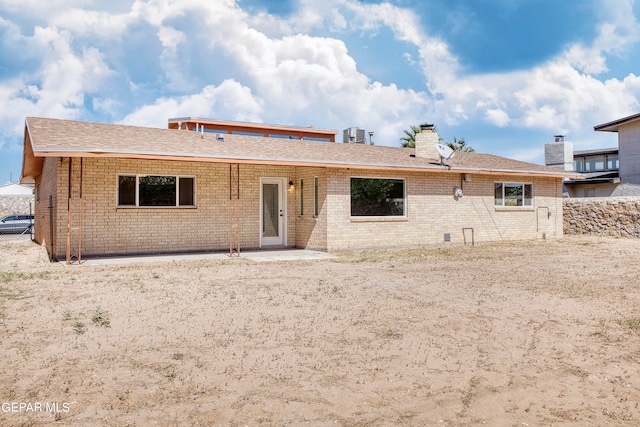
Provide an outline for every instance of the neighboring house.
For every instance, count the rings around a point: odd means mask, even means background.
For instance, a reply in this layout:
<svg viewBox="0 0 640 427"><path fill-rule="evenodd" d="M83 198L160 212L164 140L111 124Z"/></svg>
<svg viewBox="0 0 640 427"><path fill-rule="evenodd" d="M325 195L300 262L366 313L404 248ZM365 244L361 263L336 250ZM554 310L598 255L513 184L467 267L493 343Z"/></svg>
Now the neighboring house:
<svg viewBox="0 0 640 427"><path fill-rule="evenodd" d="M554 143L545 144L545 165L562 169L568 171L574 171L582 174L581 178L568 178L564 180L563 193L564 197L610 197L620 182L619 173L618 148L614 148L574 151L572 143L564 140L564 136L556 134Z"/></svg>
<svg viewBox="0 0 640 427"><path fill-rule="evenodd" d="M620 178L620 183L612 194L612 196L640 196L640 115L639 113L593 127L595 131L606 132L616 132L618 136L619 176Z"/></svg>
<svg viewBox="0 0 640 427"><path fill-rule="evenodd" d="M583 178L568 178L564 182L567 197L609 197L640 196L640 113L620 119L595 126L594 131L611 132L618 132L618 147L579 151L574 152L572 143L565 141L563 136L556 136L554 143L545 144L545 162L547 166L557 167L565 170L578 172L583 174Z"/></svg>
<svg viewBox="0 0 640 427"><path fill-rule="evenodd" d="M416 149L332 142L337 131L196 119L171 119L170 130L30 117L26 119L22 180L36 185L35 240L46 245L53 258L70 260L75 256L94 256L232 250L236 252L241 248L294 247L331 251L436 245L444 242L463 243L559 237L563 236L562 178L578 176L574 173L481 153L459 153L443 162L434 148L439 136L428 127L416 136ZM222 130L221 123L231 126Z"/></svg>
<svg viewBox="0 0 640 427"><path fill-rule="evenodd" d="M13 183L9 183L0 187L0 217L10 214L29 214L33 209L33 188L31 187Z"/></svg>
<svg viewBox="0 0 640 427"><path fill-rule="evenodd" d="M594 149L590 150L574 151L573 156L573 171L584 174L584 178L580 179L567 179L564 184L568 190L571 197L608 197L612 195L620 182L618 148L606 148L604 149Z"/></svg>

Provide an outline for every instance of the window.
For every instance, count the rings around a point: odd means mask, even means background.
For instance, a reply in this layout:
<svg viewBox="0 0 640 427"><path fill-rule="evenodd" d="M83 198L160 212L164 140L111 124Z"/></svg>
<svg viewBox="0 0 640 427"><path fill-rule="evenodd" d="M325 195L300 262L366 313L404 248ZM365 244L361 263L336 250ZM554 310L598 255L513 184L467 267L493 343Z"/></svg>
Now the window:
<svg viewBox="0 0 640 427"><path fill-rule="evenodd" d="M605 158L602 154L598 156L593 156L585 157L584 167L584 171L590 172L595 171L601 171L605 169L604 164L605 166Z"/></svg>
<svg viewBox="0 0 640 427"><path fill-rule="evenodd" d="M195 178L169 175L118 175L118 206L143 207L191 207L195 206Z"/></svg>
<svg viewBox="0 0 640 427"><path fill-rule="evenodd" d="M352 177L350 185L351 201L351 216L405 216L405 181L401 179L356 178Z"/></svg>
<svg viewBox="0 0 640 427"><path fill-rule="evenodd" d="M304 214L304 180L301 178L299 182L300 183L299 187L300 195L299 203L300 207L300 211L299 212L301 216Z"/></svg>
<svg viewBox="0 0 640 427"><path fill-rule="evenodd" d="M532 188L532 184L516 183L494 183L495 201L495 206L505 206L509 207L514 206L532 206L533 195Z"/></svg>
<svg viewBox="0 0 640 427"><path fill-rule="evenodd" d="M610 170L615 170L619 169L618 156L617 154L607 155L607 169Z"/></svg>
<svg viewBox="0 0 640 427"><path fill-rule="evenodd" d="M578 159L574 159L573 164L574 171L580 172L584 170L583 162L583 158L576 158Z"/></svg>
<svg viewBox="0 0 640 427"><path fill-rule="evenodd" d="M314 217L317 217L319 214L319 186L318 177L314 177L314 199L313 197L314 203Z"/></svg>

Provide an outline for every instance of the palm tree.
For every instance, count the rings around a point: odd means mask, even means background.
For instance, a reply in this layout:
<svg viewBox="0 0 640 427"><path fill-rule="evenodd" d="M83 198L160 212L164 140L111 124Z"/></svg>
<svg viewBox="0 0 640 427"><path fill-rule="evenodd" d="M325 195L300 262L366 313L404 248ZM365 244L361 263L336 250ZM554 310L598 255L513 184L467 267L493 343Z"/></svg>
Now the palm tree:
<svg viewBox="0 0 640 427"><path fill-rule="evenodd" d="M466 140L463 138L459 139L459 140L454 136L453 142L445 142L444 144L448 146L455 151L462 152L475 152L475 150L470 146L468 146Z"/></svg>
<svg viewBox="0 0 640 427"><path fill-rule="evenodd" d="M402 132L406 135L399 139L402 141L401 146L404 148L415 148L415 139L416 135L422 132L422 126L416 126L412 125L409 130L405 130ZM432 131L437 133L437 125L428 125L432 127ZM439 137L439 141L443 141L443 137ZM425 126L427 125L422 125Z"/></svg>
<svg viewBox="0 0 640 427"><path fill-rule="evenodd" d="M399 139L402 141L401 146L404 148L415 148L415 136L421 132L420 126L411 125L409 130L405 130L403 131L405 135Z"/></svg>

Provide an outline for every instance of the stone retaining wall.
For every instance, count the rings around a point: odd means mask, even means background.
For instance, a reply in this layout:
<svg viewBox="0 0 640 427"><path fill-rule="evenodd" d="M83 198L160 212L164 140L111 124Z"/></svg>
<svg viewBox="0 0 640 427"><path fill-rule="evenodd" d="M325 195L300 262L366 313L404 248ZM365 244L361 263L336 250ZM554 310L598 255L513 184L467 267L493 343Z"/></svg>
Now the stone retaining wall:
<svg viewBox="0 0 640 427"><path fill-rule="evenodd" d="M34 197L29 195L25 196L0 196L0 217L11 214L16 214L33 213L34 206L33 208ZM31 210L29 209L31 204Z"/></svg>
<svg viewBox="0 0 640 427"><path fill-rule="evenodd" d="M566 199L563 202L564 226L564 234L572 235L581 234L627 237L640 237L640 197L621 197L619 198L588 198Z"/></svg>

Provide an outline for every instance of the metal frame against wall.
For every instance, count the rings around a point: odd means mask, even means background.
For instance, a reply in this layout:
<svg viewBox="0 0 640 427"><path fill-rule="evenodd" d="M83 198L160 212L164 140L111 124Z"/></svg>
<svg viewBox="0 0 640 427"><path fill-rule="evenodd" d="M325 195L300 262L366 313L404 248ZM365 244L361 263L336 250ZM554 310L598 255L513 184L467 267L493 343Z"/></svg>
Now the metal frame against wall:
<svg viewBox="0 0 640 427"><path fill-rule="evenodd" d="M83 192L83 158L80 156L79 173L79 186L78 215L78 222L76 225L72 225L72 212L74 208L73 179L73 158L69 156L68 175L68 195L67 218L66 254L66 263L70 265L72 261L71 244L72 230L77 230L77 261L79 265L82 261L82 236Z"/></svg>
<svg viewBox="0 0 640 427"><path fill-rule="evenodd" d="M234 249L236 256L240 256L240 246L241 210L240 187L240 164L229 164L229 255L230 257L234 255Z"/></svg>

